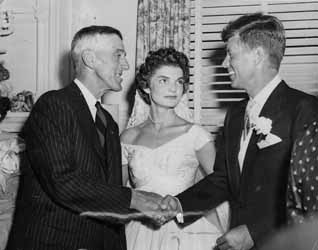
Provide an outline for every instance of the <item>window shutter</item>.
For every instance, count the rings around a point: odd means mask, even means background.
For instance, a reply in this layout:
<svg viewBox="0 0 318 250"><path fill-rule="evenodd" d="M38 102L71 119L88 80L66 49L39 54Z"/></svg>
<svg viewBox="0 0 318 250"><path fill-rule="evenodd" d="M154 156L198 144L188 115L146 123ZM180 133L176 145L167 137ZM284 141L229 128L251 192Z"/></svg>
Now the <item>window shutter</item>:
<svg viewBox="0 0 318 250"><path fill-rule="evenodd" d="M191 0L191 17L190 76L190 105L194 109L195 121L200 123L213 133L216 133L219 127L222 126L226 110L229 105L233 105L246 96L245 91L231 88L228 73L222 66L222 62L225 56L225 48L220 36L222 30L228 22L246 13L261 12L276 16L282 21L286 31L287 38L285 55L281 65L280 74L285 81L291 86L309 93L316 95L318 94L318 1L307 0L228 0Z"/></svg>

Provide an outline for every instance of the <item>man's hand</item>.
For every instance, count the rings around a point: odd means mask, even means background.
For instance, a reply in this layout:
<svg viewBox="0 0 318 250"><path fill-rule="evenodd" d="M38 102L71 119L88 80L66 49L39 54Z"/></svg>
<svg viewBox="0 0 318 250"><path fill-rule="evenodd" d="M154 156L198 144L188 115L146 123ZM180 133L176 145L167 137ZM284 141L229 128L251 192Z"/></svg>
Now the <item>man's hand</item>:
<svg viewBox="0 0 318 250"><path fill-rule="evenodd" d="M155 193L138 190L132 190L132 197L130 207L131 208L138 210L142 212L157 211L161 210L161 206L160 206L162 198L160 195Z"/></svg>
<svg viewBox="0 0 318 250"><path fill-rule="evenodd" d="M182 208L180 203L178 199L177 198L170 195L166 195L161 201L161 207L166 211L164 214L164 223L172 219L179 214L182 216ZM177 218L179 222L183 222L184 221L179 221L179 218Z"/></svg>
<svg viewBox="0 0 318 250"><path fill-rule="evenodd" d="M241 225L237 227L232 229L220 237L216 240L216 244L217 244L214 249L217 250L247 250L251 249L254 245L253 239L252 239L250 234L246 225Z"/></svg>
<svg viewBox="0 0 318 250"><path fill-rule="evenodd" d="M141 212L148 217L151 218L161 225L165 222L163 214L166 210L167 207L163 204L161 202L162 198L163 197L158 194L155 193L138 190L132 190L132 197L131 201L130 208L135 209Z"/></svg>

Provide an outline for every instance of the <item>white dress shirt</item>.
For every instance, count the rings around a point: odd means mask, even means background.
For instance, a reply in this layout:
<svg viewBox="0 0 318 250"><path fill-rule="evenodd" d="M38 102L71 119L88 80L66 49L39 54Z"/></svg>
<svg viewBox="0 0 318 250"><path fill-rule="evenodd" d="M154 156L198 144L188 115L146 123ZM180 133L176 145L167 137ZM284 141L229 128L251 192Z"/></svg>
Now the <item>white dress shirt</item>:
<svg viewBox="0 0 318 250"><path fill-rule="evenodd" d="M95 106L96 102L99 101L100 103L100 100L95 97L87 88L84 84L77 79L75 77L74 81L75 83L79 88L83 95L88 106L93 119L95 122L96 114L97 110Z"/></svg>
<svg viewBox="0 0 318 250"><path fill-rule="evenodd" d="M254 117L258 117L265 103L270 95L278 85L281 81L281 79L279 75L277 75L253 98L250 98L249 102L254 102L254 104L252 108L251 109L250 114ZM243 132L242 134L240 142L240 150L238 155L238 159L241 172L242 171L244 160L247 149L253 130L254 129L250 129L244 140L243 136Z"/></svg>

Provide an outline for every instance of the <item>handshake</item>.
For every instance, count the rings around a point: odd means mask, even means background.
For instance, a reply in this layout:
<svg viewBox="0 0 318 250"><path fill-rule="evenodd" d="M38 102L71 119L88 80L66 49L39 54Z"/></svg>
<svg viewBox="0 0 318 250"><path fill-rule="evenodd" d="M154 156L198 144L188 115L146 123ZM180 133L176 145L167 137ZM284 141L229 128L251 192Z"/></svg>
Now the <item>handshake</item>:
<svg viewBox="0 0 318 250"><path fill-rule="evenodd" d="M132 196L130 208L140 211L142 217L146 217L154 221L154 223L160 226L172 219L176 216L179 223L183 223L182 212L181 204L179 203L178 199L172 196L168 195L164 197L160 196L161 195L155 193L138 190L132 190Z"/></svg>
<svg viewBox="0 0 318 250"><path fill-rule="evenodd" d="M79 215L90 217L110 220L111 221L121 223L126 223L132 220L149 220L156 226L161 226L175 217L179 223L183 223L183 217L181 204L177 198L170 195L167 195L164 197L156 193L148 192L140 190L132 190L132 194L130 206L131 212L127 214L123 214L114 212L110 212L102 211L104 212L89 211L83 212ZM188 212L187 215L203 215L203 212ZM132 212L135 210L137 212Z"/></svg>

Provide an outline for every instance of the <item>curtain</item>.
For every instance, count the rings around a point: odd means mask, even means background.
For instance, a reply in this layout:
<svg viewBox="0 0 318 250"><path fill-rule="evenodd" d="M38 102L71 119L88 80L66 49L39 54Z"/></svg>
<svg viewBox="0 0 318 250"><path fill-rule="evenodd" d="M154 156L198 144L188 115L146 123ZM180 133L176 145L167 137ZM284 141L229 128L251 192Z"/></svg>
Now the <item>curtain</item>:
<svg viewBox="0 0 318 250"><path fill-rule="evenodd" d="M162 47L173 47L177 50L182 52L189 56L190 36L190 0L138 0L137 21L137 41L136 64L137 68L143 62L147 54L151 50L156 50Z"/></svg>
<svg viewBox="0 0 318 250"><path fill-rule="evenodd" d="M138 0L137 21L137 33L136 56L136 69L144 62L149 51L153 51L163 47L173 47L177 50L183 53L189 57L190 47L190 0ZM146 105L138 95L135 88L131 88L132 92L130 92L128 101L132 103L132 110L129 111L131 114L128 121L128 127L131 127L135 122L136 117L141 118L138 109L140 109L137 107ZM188 97L186 94L181 100L179 105L188 106ZM193 111L189 109L189 116L193 118Z"/></svg>

